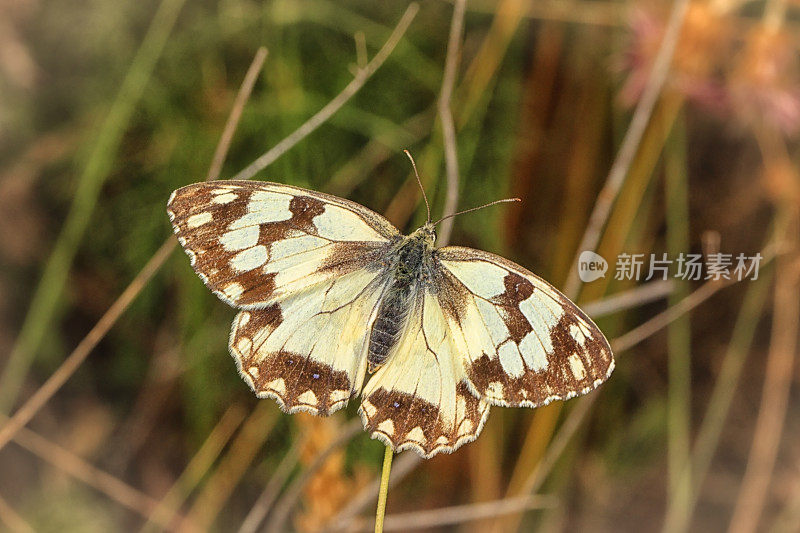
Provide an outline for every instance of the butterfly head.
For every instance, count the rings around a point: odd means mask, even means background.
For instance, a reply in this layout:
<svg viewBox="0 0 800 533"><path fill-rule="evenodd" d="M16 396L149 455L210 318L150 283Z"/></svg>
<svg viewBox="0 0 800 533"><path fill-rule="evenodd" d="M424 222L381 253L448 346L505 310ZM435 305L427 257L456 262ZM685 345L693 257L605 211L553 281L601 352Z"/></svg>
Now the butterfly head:
<svg viewBox="0 0 800 533"><path fill-rule="evenodd" d="M427 222L427 223L414 232L410 237L424 244L426 248L433 248L435 243L436 237L434 226L431 222Z"/></svg>

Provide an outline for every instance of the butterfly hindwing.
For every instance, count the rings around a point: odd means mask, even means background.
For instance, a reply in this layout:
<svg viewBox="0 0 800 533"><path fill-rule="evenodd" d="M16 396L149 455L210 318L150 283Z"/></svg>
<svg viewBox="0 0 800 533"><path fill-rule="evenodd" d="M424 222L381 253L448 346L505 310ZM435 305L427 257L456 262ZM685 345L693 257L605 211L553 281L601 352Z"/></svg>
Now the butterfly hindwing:
<svg viewBox="0 0 800 533"><path fill-rule="evenodd" d="M384 254L387 242L399 234L387 220L359 204L317 192L274 183L241 181L217 181L190 185L175 191L168 202L168 213L178 238L191 260L193 268L215 294L230 305L242 308L261 308L337 276L362 268L381 259Z"/></svg>
<svg viewBox="0 0 800 533"><path fill-rule="evenodd" d="M439 301L446 313L454 341L462 354L468 381L473 391L493 405L535 407L588 392L607 379L613 370L614 362L608 341L592 321L573 303L545 281L512 262L490 253L459 247L446 247L436 251L439 269L437 278Z"/></svg>
<svg viewBox="0 0 800 533"><path fill-rule="evenodd" d="M412 310L404 333L392 355L368 382L364 390L360 411L365 428L373 438L379 438L397 451L412 449L424 457L430 457L441 452L449 452L477 438L489 413L489 405L470 392L461 358L453 342L444 313L436 297L428 290L421 292Z"/></svg>
<svg viewBox="0 0 800 533"><path fill-rule="evenodd" d="M366 366L365 350L371 316L381 293L381 281L374 272L363 269L324 282L306 291L263 309L241 311L234 321L230 339L230 349L241 375L259 397L273 397L286 412L304 411L324 415L345 406L350 397L360 389Z"/></svg>

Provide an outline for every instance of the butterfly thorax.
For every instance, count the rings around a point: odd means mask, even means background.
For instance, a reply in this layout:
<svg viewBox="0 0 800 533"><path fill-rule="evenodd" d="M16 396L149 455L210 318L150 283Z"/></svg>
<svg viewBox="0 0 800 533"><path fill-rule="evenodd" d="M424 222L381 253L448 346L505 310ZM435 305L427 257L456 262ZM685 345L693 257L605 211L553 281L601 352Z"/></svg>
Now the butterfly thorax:
<svg viewBox="0 0 800 533"><path fill-rule="evenodd" d="M387 267L387 275L391 280L387 286L378 307L377 315L371 329L369 340L368 369L371 374L382 366L399 340L408 316L415 303L415 298L419 293L419 288L425 284L430 275L435 236L432 225L427 224L412 234L399 240L391 254L392 259Z"/></svg>

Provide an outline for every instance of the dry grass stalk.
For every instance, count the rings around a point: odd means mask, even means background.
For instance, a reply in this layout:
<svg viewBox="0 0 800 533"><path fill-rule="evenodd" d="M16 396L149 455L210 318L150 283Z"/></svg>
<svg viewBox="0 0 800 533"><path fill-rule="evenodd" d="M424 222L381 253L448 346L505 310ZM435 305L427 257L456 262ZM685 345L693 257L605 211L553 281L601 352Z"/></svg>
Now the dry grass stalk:
<svg viewBox="0 0 800 533"><path fill-rule="evenodd" d="M30 421L34 416L74 373L135 299L163 265L177 244L176 240L171 237L164 242L134 279L55 372L14 414L0 429L0 450L13 437L16 432ZM241 109L234 107L231 112L212 163L211 170L220 166L229 148L233 133L226 133L234 131L241 115ZM238 107L244 106L252 90L256 78L255 74L260 70L266 57L266 50L260 49L254 58L237 96L236 103Z"/></svg>
<svg viewBox="0 0 800 533"><path fill-rule="evenodd" d="M442 217L446 217L455 213L458 203L459 191L459 173L458 156L455 125L451 108L451 99L454 88L460 56L460 45L463 35L465 0L456 0L453 13L447 50L443 80L438 103L440 121L442 126L444 150L446 167L447 189ZM442 221L439 231L439 241L443 247L449 242L454 220L452 217Z"/></svg>
<svg viewBox="0 0 800 533"><path fill-rule="evenodd" d="M205 483L200 493L194 501L190 510L178 529L182 531L208 531L216 520L220 512L247 471L255 457L269 436L278 419L279 413L278 408L268 402L259 402L256 407L244 423L217 467Z"/></svg>
<svg viewBox="0 0 800 533"><path fill-rule="evenodd" d="M384 531L408 531L462 524L532 509L544 509L556 507L559 502L557 498L548 496L535 495L513 498L440 508L423 511L386 515L384 526ZM372 520L364 518L358 523L353 523L349 531L364 532L372 531Z"/></svg>
<svg viewBox="0 0 800 533"><path fill-rule="evenodd" d="M664 36L661 41L646 83L616 157L590 215L588 223L571 265L564 290L567 296L574 299L578 294L581 284L577 271L578 257L583 250L596 250L604 227L612 211L614 204L635 157L658 99L666 82L685 16L689 4L689 0L677 0L673 6ZM502 522L503 529L517 529L521 516L513 516ZM524 470L519 467L530 462L524 453L515 469L514 477L520 479ZM507 497L513 497L524 493L517 486L508 488ZM559 409L557 406L544 411L554 419ZM532 425L528 431L538 433L537 428ZM502 527L498 525L495 531Z"/></svg>
<svg viewBox="0 0 800 533"><path fill-rule="evenodd" d="M148 517L159 505L159 501L140 491L108 473L97 468L73 453L26 428L22 428L14 437L14 441L20 446L48 462L52 465L100 491L115 501L144 517ZM168 523L161 520L160 525L165 528Z"/></svg>
<svg viewBox="0 0 800 533"><path fill-rule="evenodd" d="M286 490L282 498L276 503L269 521L268 531L278 533L284 531L290 515L299 501L307 484L326 463L329 456L337 451L339 447L346 443L362 430L360 419L354 419L343 427L336 438L328 443L322 450L313 457L308 466L302 473Z"/></svg>
<svg viewBox="0 0 800 533"><path fill-rule="evenodd" d="M777 226L791 246L790 254L779 257L776 266L771 338L760 407L745 473L729 528L730 533L748 533L757 529L768 491L784 425L797 348L797 336L800 325L800 265L797 258L799 247L797 227L800 222L798 215L798 206L784 204L781 209Z"/></svg>
<svg viewBox="0 0 800 533"><path fill-rule="evenodd" d="M177 513L192 491L207 473L246 416L242 405L234 404L224 413L215 427L189 462L179 477L161 499L157 508L152 511L142 529L146 531L152 522L168 524L175 527L181 520Z"/></svg>
<svg viewBox="0 0 800 533"><path fill-rule="evenodd" d="M375 477L370 483L366 484L362 490L350 498L350 503L337 514L325 527L322 532L347 531L352 523L365 508L375 504L378 497L379 478ZM390 489L423 463L423 459L413 453L403 453L394 462L389 482Z"/></svg>
<svg viewBox="0 0 800 533"><path fill-rule="evenodd" d="M337 437L344 432L348 439L353 433L341 427L337 418L321 418L300 412L297 419L299 429L304 433L303 442L300 448L300 463L311 474L302 490L303 511L295 516L294 523L297 530L303 532L315 532L321 530L324 526L346 503L352 494L362 489L366 482L368 474L362 467L357 469L351 478L345 473L345 451L336 445L342 442ZM307 467L319 463L319 467L312 471ZM323 452L326 458L320 461Z"/></svg>
<svg viewBox="0 0 800 533"><path fill-rule="evenodd" d="M31 533L35 531L13 508L4 498L0 497L0 523L4 524L10 532L17 533Z"/></svg>

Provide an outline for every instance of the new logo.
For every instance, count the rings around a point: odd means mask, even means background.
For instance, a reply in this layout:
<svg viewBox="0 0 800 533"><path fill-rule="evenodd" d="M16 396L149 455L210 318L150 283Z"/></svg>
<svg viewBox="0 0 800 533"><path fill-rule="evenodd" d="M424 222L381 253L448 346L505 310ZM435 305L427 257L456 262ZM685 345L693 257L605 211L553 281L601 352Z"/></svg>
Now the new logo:
<svg viewBox="0 0 800 533"><path fill-rule="evenodd" d="M579 257L578 272L580 279L585 283L592 282L604 276L608 269L608 262L601 256L592 251L582 251Z"/></svg>

